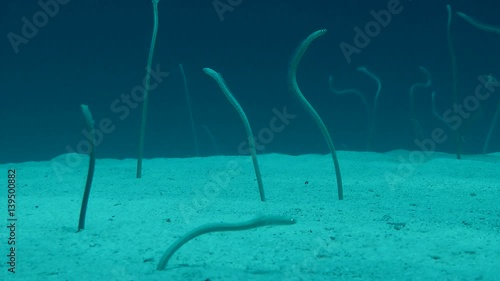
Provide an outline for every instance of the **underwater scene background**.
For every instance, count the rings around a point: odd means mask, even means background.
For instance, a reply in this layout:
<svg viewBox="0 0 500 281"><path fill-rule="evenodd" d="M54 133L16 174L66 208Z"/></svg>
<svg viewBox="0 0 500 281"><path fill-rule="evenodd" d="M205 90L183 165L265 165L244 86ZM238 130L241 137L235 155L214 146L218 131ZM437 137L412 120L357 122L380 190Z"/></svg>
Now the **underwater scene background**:
<svg viewBox="0 0 500 281"><path fill-rule="evenodd" d="M356 69L364 66L381 80L381 89L377 104L371 151L383 152L398 149L417 149L410 111L410 88L416 83L426 83L426 76L419 67L425 67L433 78L430 87L415 87L414 104L417 119L422 129L422 137L429 137L433 129L442 128L450 138L437 146L434 150L455 153L456 145L450 125L461 119L463 152L467 154L481 153L499 101L498 83L492 83L489 98L472 100L481 77L498 77L498 49L500 38L497 34L480 30L455 14L461 12L482 23L499 26L498 5L496 1L338 1L232 1L171 1L161 0L159 4L159 29L152 66L161 74L159 84L151 91L144 157L184 157L216 155L239 155L238 145L246 139L240 119L212 79L201 70L208 66L221 74L247 114L255 134L268 127L277 111L295 115L284 129L271 135L262 132L258 152L292 154L327 153L328 149L314 121L303 109L287 88L287 73L290 57L301 40L316 30L327 29L327 34L311 44L298 69L298 82L304 94L316 109L332 134L338 150L365 151L369 123L365 109L357 95L336 95L329 90L330 75L335 89L357 89L364 95L371 109L377 89L376 81ZM141 114L140 98L127 103L121 95L131 96L144 79L153 23L152 1L83 0L61 1L56 14L34 19L37 12L44 11L37 1L2 1L0 32L5 35L0 44L2 98L0 114L0 124L6 133L0 139L0 158L3 163L51 159L55 156L77 150L78 142L84 138L80 104L87 104L97 120L109 118L113 131L105 134L97 147L98 158L136 158ZM469 102L464 118L453 106L453 73L447 38L447 3L452 9L451 35L457 64L459 103ZM183 66L189 90L194 125L200 147L196 151L179 64ZM449 125L444 123L432 113L432 92L435 92L435 102L439 115L451 110ZM492 131L488 152L500 151L498 127Z"/></svg>
<svg viewBox="0 0 500 281"><path fill-rule="evenodd" d="M129 1L107 0L19 0L0 3L0 86L0 166L2 225L0 233L0 280L100 280L123 281L146 280L289 280L497 280L500 273L500 160L500 102L498 56L500 25L498 1L423 1L413 0L352 1L145 0ZM138 152L145 88L150 89L143 159ZM311 110L297 92L301 91L325 123L324 128ZM241 126L245 117L235 100L246 113L250 126ZM153 35L154 18L158 19L157 38Z"/></svg>

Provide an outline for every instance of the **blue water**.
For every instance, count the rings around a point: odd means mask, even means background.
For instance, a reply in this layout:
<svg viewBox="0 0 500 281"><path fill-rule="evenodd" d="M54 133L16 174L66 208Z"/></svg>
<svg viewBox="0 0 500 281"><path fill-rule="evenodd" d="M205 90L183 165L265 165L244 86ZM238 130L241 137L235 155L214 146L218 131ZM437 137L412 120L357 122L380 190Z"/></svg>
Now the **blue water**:
<svg viewBox="0 0 500 281"><path fill-rule="evenodd" d="M362 92L371 108L377 88L375 81L355 68L364 66L380 78L382 86L378 101L371 150L418 149L410 120L409 90L412 84L426 81L418 66L424 66L433 75L430 88L418 88L415 93L415 107L423 138L430 138L434 129L441 129L450 138L436 145L435 150L454 153L456 146L453 131L431 113L431 93L435 90L440 113L453 108L451 63L446 38L447 11L445 3L438 1L341 1L171 1L159 1L159 28L152 65L166 74L151 93L146 134L145 157L187 157L219 154L236 155L242 152L237 148L247 139L241 120L213 80L201 70L210 67L221 74L245 111L260 144L259 153L277 152L290 154L327 153L328 149L318 127L287 89L287 70L290 57L298 44L315 30L328 29L327 33L313 42L303 58L298 71L299 86L323 119L339 150L365 150L368 122L364 108L355 95L335 96L328 90L328 77L332 75L337 89L353 88ZM46 7L34 1L3 1L0 10L0 51L1 87L0 118L0 161L4 163L49 159L71 151L86 152L79 143L86 140L80 104L88 105L97 123L105 122L111 127L98 141L97 158L136 158L142 107L141 101L124 101L121 95L130 95L136 86L141 86L144 78L153 25L152 1L84 0L60 1ZM458 68L459 102L472 101L460 127L464 153L481 153L500 95L494 91L476 107L474 97L479 75L498 75L498 50L500 35L476 29L453 13L452 33ZM480 1L480 3L451 3L453 12L460 11L484 23L500 26L497 1ZM179 64L183 64L188 84L193 116L199 147L196 151ZM355 46L356 27L372 35L347 59L340 46ZM293 116L282 130L268 130L277 110L283 114L284 107ZM500 151L500 135L498 127L492 134L489 151Z"/></svg>

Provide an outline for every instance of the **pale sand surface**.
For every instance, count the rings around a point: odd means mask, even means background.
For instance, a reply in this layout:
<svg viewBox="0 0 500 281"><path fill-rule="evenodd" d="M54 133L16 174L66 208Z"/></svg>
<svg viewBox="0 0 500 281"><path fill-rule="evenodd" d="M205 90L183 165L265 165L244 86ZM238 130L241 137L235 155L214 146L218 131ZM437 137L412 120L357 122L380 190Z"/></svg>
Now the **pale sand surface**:
<svg viewBox="0 0 500 281"><path fill-rule="evenodd" d="M499 280L500 272L500 154L477 156L466 155L460 162L450 154L434 153L413 164L404 163L410 159L409 151L395 151L384 154L340 151L338 155L343 176L345 199L339 202L331 156L327 155L290 156L277 154L258 155L268 202L260 202L254 171L249 156L225 156L179 159L145 159L142 179L135 179L135 160L98 159L89 203L85 230L76 234L81 201L87 172L87 156L81 156L82 163L57 175L52 168L55 162L65 164L67 155L62 155L49 162L34 162L0 165L3 176L8 169L17 169L17 261L15 278L8 274L6 265L7 241L5 229L1 232L2 254L0 280L287 280ZM254 218L257 214L290 216L297 220L296 225L263 227L244 231L205 234L187 243L175 253L164 271L155 270L160 257L172 242L186 232L202 224L218 222L238 222ZM5 214L7 193L3 192L0 206ZM388 183L387 174L399 177L396 182Z"/></svg>

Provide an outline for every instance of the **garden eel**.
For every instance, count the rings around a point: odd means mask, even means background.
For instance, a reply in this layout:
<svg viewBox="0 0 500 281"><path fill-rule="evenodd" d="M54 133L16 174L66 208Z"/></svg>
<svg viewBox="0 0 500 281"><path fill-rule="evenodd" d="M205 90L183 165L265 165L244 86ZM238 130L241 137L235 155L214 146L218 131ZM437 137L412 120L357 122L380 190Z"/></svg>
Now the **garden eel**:
<svg viewBox="0 0 500 281"><path fill-rule="evenodd" d="M158 263L157 270L162 270L166 268L167 263L174 253L182 246L189 241L203 234L214 232L235 231L245 230L271 225L291 225L296 223L295 219L289 217L279 216L259 216L254 219L238 223L213 223L200 226L190 231L175 241L165 252Z"/></svg>

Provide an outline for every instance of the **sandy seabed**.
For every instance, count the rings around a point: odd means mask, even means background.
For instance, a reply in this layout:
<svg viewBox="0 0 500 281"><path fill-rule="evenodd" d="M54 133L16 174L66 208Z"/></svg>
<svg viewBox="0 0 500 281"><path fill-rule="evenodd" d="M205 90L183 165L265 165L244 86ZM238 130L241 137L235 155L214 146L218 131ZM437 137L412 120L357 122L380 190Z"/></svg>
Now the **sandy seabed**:
<svg viewBox="0 0 500 281"><path fill-rule="evenodd" d="M16 169L16 253L15 274L8 273L9 231L5 226L1 232L1 280L198 280L499 280L500 272L500 153L485 155L466 155L458 161L453 155L435 152L430 155L400 150L382 154L375 153L339 151L338 155L344 184L344 200L339 201L331 155L309 155L293 156L277 154L258 155L267 201L260 201L254 170L249 156L221 156L179 159L148 159L144 161L143 179L135 179L136 160L98 159L87 214L85 231L76 232L87 171L88 156L62 155L50 161L4 164L0 168L6 184L8 169ZM160 257L175 240L193 228L209 223L247 221L258 215L276 215L292 217L298 222L294 225L262 227L243 231L208 233L188 242L173 255L164 271L155 270ZM7 188L3 188L0 206L7 226ZM69 168L77 158L82 162Z"/></svg>

